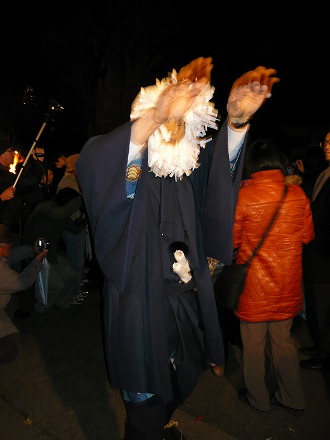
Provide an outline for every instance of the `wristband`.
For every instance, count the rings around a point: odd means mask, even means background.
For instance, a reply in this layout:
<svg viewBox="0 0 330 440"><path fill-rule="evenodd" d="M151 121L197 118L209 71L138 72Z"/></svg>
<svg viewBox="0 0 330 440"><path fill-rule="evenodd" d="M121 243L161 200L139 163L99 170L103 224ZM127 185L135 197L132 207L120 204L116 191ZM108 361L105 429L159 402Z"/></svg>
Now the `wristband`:
<svg viewBox="0 0 330 440"><path fill-rule="evenodd" d="M231 128L232 127L236 129L239 129L245 127L248 123L249 125L250 121L249 119L246 121L241 123L233 122L228 116L228 124Z"/></svg>

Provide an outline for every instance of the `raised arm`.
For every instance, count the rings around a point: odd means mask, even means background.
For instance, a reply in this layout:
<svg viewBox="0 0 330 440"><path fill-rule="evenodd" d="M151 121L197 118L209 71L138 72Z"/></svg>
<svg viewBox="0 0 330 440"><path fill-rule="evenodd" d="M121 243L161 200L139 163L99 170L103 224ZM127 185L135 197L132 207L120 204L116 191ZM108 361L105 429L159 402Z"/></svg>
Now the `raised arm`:
<svg viewBox="0 0 330 440"><path fill-rule="evenodd" d="M230 92L227 104L228 120L228 124L232 129L240 131L247 125L255 113L271 95L272 88L274 84L280 81L279 77L273 76L278 73L275 69L262 66L258 66L256 69L246 72L234 82Z"/></svg>
<svg viewBox="0 0 330 440"><path fill-rule="evenodd" d="M171 74L169 74L167 81L163 90L154 106L138 117L135 121L132 127L131 140L135 145L144 145L147 141L151 134L155 132L161 125L172 120L179 124L183 117L190 109L195 101L196 97L204 90L206 84L209 84L211 71L213 67L212 58L205 58L201 57L194 60L179 70L176 81L171 81ZM132 106L134 109L134 102Z"/></svg>

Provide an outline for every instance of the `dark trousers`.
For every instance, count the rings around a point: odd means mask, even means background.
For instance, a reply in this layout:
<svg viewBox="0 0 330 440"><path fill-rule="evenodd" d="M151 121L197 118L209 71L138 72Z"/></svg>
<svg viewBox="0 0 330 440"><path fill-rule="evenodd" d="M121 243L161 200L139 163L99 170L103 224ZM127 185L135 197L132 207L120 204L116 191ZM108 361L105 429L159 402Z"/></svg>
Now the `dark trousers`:
<svg viewBox="0 0 330 440"><path fill-rule="evenodd" d="M125 440L163 440L164 436L164 427L169 421L173 413L178 407L180 402L174 398L171 402L165 403L160 396L156 395L144 401L136 403L124 401L125 406L127 413L127 419Z"/></svg>
<svg viewBox="0 0 330 440"><path fill-rule="evenodd" d="M171 367L172 379L172 400L166 402L161 396L157 395L143 401L135 403L126 401L124 399L124 402L127 414L127 420L124 440L163 440L164 436L164 426L168 424L174 412L181 403L181 401L177 384L177 377L174 370Z"/></svg>
<svg viewBox="0 0 330 440"><path fill-rule="evenodd" d="M306 281L304 283L304 289L306 312L307 324L311 337L318 349L319 357L330 362L330 283L314 283Z"/></svg>

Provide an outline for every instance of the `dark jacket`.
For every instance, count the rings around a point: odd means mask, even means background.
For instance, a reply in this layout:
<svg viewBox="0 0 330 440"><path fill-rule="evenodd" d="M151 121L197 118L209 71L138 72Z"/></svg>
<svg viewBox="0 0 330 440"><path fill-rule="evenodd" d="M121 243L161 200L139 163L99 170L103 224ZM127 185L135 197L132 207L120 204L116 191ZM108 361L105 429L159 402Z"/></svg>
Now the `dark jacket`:
<svg viewBox="0 0 330 440"><path fill-rule="evenodd" d="M315 239L309 244L304 246L303 255L303 267L304 279L312 282L323 283L330 283L330 179L329 177L322 187L316 198L311 203L315 233Z"/></svg>

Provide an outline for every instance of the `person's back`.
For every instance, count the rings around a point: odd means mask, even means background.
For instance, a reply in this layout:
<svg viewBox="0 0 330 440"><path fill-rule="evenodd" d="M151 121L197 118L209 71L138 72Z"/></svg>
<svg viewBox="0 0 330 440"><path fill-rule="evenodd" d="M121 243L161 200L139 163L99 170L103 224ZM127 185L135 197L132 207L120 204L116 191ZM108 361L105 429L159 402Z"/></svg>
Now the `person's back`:
<svg viewBox="0 0 330 440"><path fill-rule="evenodd" d="M294 185L288 185L287 193L279 216L253 261L249 271L249 278L257 278L257 283L248 282L241 302L239 316L243 319L252 315L248 304L253 302L253 320L285 319L299 313L302 306L302 244L310 241L312 236L311 212L309 202L300 186ZM255 173L247 186L241 189L236 213L235 228L235 247L239 247L237 262L239 263L247 260L260 239L281 199L285 185L283 173L279 170L268 170Z"/></svg>
<svg viewBox="0 0 330 440"><path fill-rule="evenodd" d="M244 380L246 388L240 390L239 397L247 404L261 411L269 411L270 405L280 407L295 415L302 415L305 405L305 400L299 373L298 353L290 332L293 318L301 312L303 305L302 282L302 254L303 244L311 241L314 236L312 214L309 200L299 185L287 185L285 180L287 159L271 140L262 139L252 143L247 153L245 166L249 183L240 190L235 216L234 231L234 245L237 249L237 264L246 262L266 230L277 208L282 203L278 213L264 241L251 262L247 275L246 283L235 313L240 320L240 328L243 347L242 358ZM278 388L274 395L270 394L264 379L265 373L265 348L269 339Z"/></svg>

